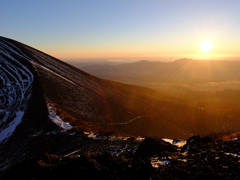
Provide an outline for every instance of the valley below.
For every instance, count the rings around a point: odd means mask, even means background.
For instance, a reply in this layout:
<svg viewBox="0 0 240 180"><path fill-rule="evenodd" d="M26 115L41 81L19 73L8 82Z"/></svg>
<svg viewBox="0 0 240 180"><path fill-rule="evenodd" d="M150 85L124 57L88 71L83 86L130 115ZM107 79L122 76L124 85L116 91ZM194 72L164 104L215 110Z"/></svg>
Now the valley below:
<svg viewBox="0 0 240 180"><path fill-rule="evenodd" d="M107 64L81 65L81 68L85 71L93 74L99 77L110 80L128 84L131 84L156 90L169 96L179 99L189 107L195 107L200 110L225 117L229 117L224 126L226 127L219 132L218 130L217 135L226 134L218 138L230 139L226 135L227 134L233 136L240 135L238 133L240 125L239 119L240 115L240 77L237 69L240 68L239 61L214 61L185 59L182 59L171 62L165 62L155 61L153 62L144 60L132 63L126 63L115 65ZM219 119L211 119L212 121L219 122ZM188 113L189 109L185 109L183 113ZM204 131L204 127L202 127L203 133ZM216 133L212 131L213 132L209 134Z"/></svg>

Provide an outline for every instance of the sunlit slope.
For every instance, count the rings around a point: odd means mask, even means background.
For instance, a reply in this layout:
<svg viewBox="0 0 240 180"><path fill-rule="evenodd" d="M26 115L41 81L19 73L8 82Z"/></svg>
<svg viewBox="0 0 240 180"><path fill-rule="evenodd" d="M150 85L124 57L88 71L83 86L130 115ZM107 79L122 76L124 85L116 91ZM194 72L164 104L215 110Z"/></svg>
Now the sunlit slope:
<svg viewBox="0 0 240 180"><path fill-rule="evenodd" d="M222 128L224 134L227 133L231 133L233 128L238 131L240 126L239 121L240 116L239 112L240 100L240 61L214 61L185 59L181 59L173 62L159 62L141 61L133 63L127 63L119 65L94 65L82 67L85 71L95 74L100 77L122 82L146 87L157 90L161 92L183 100L185 105L201 110L217 118L211 118L211 121L207 120L209 122L208 126L204 123L205 129L199 124L203 132L208 127L214 127L211 131L218 131L217 127L210 125L210 123L219 123ZM195 122L196 125L205 120L201 115L196 118L202 118ZM190 110L184 110L184 113L190 113Z"/></svg>

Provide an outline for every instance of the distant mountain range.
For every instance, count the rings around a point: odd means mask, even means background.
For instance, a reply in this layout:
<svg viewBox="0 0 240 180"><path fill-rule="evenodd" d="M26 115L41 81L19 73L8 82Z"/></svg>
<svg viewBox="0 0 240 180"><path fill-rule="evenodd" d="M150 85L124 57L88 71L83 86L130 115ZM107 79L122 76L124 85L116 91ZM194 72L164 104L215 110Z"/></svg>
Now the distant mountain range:
<svg viewBox="0 0 240 180"><path fill-rule="evenodd" d="M51 153L63 156L76 151L93 149L100 151L99 147L113 151L118 140L108 140L109 135L119 136L134 137L131 141L132 144L139 142L136 137L155 136L161 138L165 137L172 138L186 138L193 135L204 135L215 132L219 132L235 128L238 124L238 120L219 114L212 113L196 106L192 106L188 102L151 89L111 81L98 78L33 48L16 41L2 37L0 37L0 69L1 73L0 80L0 168L1 172L26 158L44 153ZM116 66L120 73L126 72L131 73L132 69L137 65L138 69L134 73L143 74L155 72L157 68L156 64L145 61L129 65ZM169 64L174 64L175 71L179 74L183 63L187 69L188 64L202 64L191 60L181 60L171 63L159 63L165 65L158 74L164 74ZM97 137L105 135L106 139L93 139L92 136ZM124 147L129 147L125 141ZM148 71L144 70L148 65ZM207 67L207 63L202 63ZM168 77L169 74L163 77Z"/></svg>
<svg viewBox="0 0 240 180"><path fill-rule="evenodd" d="M132 63L126 63L117 65L99 64L84 66L79 67L84 71L99 77L110 79L130 80L145 81L159 82L190 83L203 83L217 81L225 81L240 80L240 61L204 60L181 59L171 62L150 61L144 60ZM78 67L78 65L77 64L74 66Z"/></svg>

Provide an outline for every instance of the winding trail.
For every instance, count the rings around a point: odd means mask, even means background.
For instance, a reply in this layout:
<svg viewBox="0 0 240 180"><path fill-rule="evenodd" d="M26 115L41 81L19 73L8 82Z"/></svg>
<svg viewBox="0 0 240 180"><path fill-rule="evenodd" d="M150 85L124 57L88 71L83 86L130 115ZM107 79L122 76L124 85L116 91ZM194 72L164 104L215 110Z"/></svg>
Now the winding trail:
<svg viewBox="0 0 240 180"><path fill-rule="evenodd" d="M104 122L102 123L91 122L87 122L85 123L92 124L106 125L126 125L136 120L141 118L141 116L138 116L126 122L120 123L108 123Z"/></svg>

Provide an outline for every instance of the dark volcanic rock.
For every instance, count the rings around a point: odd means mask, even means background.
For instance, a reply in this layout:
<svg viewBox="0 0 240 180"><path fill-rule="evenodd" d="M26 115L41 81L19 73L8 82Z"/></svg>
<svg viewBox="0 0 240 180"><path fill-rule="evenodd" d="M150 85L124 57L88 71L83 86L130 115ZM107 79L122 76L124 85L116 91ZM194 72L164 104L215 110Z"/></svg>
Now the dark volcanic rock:
<svg viewBox="0 0 240 180"><path fill-rule="evenodd" d="M182 147L181 152L186 152L184 151L188 150L188 152L199 152L200 149L196 148L198 146L196 145L201 146L206 146L213 142L213 141L210 137L206 136L207 137L200 137L199 135L197 136L193 136L187 139L187 143Z"/></svg>
<svg viewBox="0 0 240 180"><path fill-rule="evenodd" d="M210 137L206 136L207 137L200 137L199 135L197 136L193 136L189 138L188 137L187 143L188 145L199 144L205 143L205 144L213 142L213 141Z"/></svg>
<svg viewBox="0 0 240 180"><path fill-rule="evenodd" d="M73 180L78 179L86 180L119 179L127 179L131 180L140 179L175 179L183 180L188 179L236 179L236 180L240 178L240 173L239 148L240 140L236 141L222 142L214 141L211 144L197 143L196 148L200 149L199 152L193 153L188 153L172 152L172 156L162 157L158 157L159 161L168 160L168 164L159 164L159 166L153 166L152 156L141 158L134 156L127 152L117 156L107 153L97 154L88 152L67 156L61 156L50 154L44 154L31 158L27 159L7 170L1 179L5 180L12 179L36 179L40 180L65 179ZM152 138L154 139L147 138L146 142L151 141L156 142L148 144L161 144L162 142L158 139ZM230 153L224 152L230 144L233 152L239 151L237 153ZM168 147L163 150L168 150L174 150Z"/></svg>
<svg viewBox="0 0 240 180"><path fill-rule="evenodd" d="M164 151L171 152L177 152L177 147L173 145L169 144L171 143L166 142L161 139L157 138L152 138L148 137L150 138L145 138L145 139L140 145L135 154L138 157L145 157L152 156L159 153Z"/></svg>

